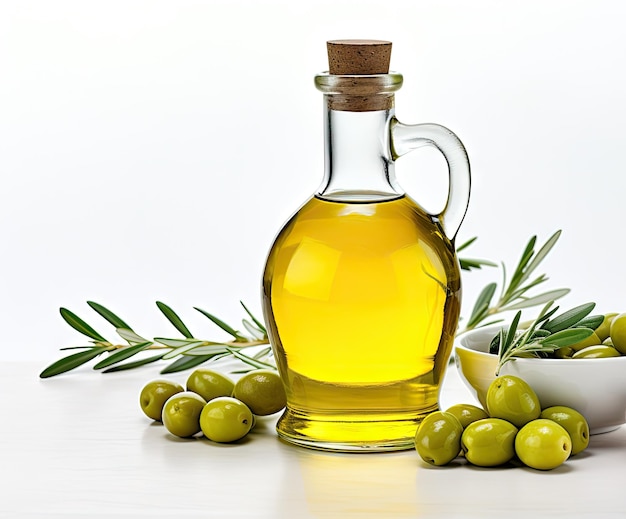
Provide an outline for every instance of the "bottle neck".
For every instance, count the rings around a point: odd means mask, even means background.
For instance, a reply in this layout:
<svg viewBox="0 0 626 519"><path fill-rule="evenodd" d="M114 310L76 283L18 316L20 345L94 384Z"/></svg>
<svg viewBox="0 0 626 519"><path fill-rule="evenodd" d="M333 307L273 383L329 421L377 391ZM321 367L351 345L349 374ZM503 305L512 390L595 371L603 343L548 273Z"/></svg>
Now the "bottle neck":
<svg viewBox="0 0 626 519"><path fill-rule="evenodd" d="M333 201L358 202L371 202L395 199L402 196L403 192L395 180L394 164L391 155L389 140L389 125L394 115L393 105L388 109L369 111L346 111L333 109L329 96L325 95L324 127L325 145L325 170L324 179L317 193L318 197Z"/></svg>

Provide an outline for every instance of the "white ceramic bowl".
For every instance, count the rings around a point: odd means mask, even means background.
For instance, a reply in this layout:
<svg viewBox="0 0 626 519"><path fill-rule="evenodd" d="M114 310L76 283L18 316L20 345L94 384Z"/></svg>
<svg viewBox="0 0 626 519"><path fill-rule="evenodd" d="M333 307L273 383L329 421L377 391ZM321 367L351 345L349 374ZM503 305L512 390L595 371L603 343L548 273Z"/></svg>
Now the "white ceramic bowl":
<svg viewBox="0 0 626 519"><path fill-rule="evenodd" d="M505 364L500 371L500 375L509 374L518 376L527 382L535 391L543 408L555 405L562 405L574 408L584 415L590 425L590 434L598 434L614 430L626 422L626 356L589 359L554 359L518 358ZM467 332L455 341L455 359L457 368L463 381L480 402L485 407L485 396L490 383L495 379L495 372L497 365L497 356L488 353L490 341L498 333L500 326L495 325Z"/></svg>

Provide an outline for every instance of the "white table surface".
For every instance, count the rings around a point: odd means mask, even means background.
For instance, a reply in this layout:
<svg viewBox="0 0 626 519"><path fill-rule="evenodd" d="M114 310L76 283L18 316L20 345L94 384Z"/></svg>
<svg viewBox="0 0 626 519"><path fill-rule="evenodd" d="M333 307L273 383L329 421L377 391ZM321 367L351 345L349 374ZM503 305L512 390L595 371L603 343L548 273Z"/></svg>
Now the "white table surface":
<svg viewBox="0 0 626 519"><path fill-rule="evenodd" d="M626 518L626 426L607 434L592 437L589 449L552 471L544 472L514 466L486 469L469 466L460 459L447 468L428 467L414 451L380 454L331 454L294 447L281 442L274 432L275 417L261 419L255 430L240 444L218 445L203 439L182 440L175 438L143 415L138 404L139 389L148 381L159 376L155 365L117 374L99 374L86 367L52 379L42 380L37 377L44 363L0 363L0 431L0 517L86 518L91 517L340 518L538 518L557 517ZM441 394L442 406L473 401L451 365ZM186 379L186 373L169 376L181 382Z"/></svg>

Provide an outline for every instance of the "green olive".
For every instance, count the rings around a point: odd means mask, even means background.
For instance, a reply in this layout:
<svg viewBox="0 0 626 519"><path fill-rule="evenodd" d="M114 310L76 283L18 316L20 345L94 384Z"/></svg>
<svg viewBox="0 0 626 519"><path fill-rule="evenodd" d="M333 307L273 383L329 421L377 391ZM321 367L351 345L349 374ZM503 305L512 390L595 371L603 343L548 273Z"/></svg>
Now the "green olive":
<svg viewBox="0 0 626 519"><path fill-rule="evenodd" d="M497 418L487 418L470 423L463 432L461 440L462 449L466 459L474 465L488 467L501 465L511 460L515 454L514 443L518 429L510 422Z"/></svg>
<svg viewBox="0 0 626 519"><path fill-rule="evenodd" d="M200 415L206 403L206 401L198 394L190 391L186 391L175 394L166 401L163 408L162 417L162 421L166 429L172 434L179 437L190 437L200 432Z"/></svg>
<svg viewBox="0 0 626 519"><path fill-rule="evenodd" d="M602 342L594 330L591 335L584 339L570 346L574 350L578 351L588 346L597 345L602 343Z"/></svg>
<svg viewBox="0 0 626 519"><path fill-rule="evenodd" d="M415 436L415 448L422 459L429 464L437 466L445 465L458 456L461 450L461 436L464 429L458 419L452 414L447 412L437 411L430 414L420 423Z"/></svg>
<svg viewBox="0 0 626 519"><path fill-rule="evenodd" d="M234 442L244 437L250 430L253 424L253 416L251 411L243 402L231 397L217 397L206 404L203 409L200 416L200 422L201 430L208 439L217 442Z"/></svg>
<svg viewBox="0 0 626 519"><path fill-rule="evenodd" d="M146 415L150 418L157 421L161 421L163 407L167 399L177 393L184 391L184 388L179 384L170 380L162 379L158 379L147 383L141 390L139 399L141 408Z"/></svg>
<svg viewBox="0 0 626 519"><path fill-rule="evenodd" d="M488 418L488 415L485 410L480 407L470 404L454 404L445 411L452 414L460 421L463 428L467 427L471 423L481 419Z"/></svg>
<svg viewBox="0 0 626 519"><path fill-rule="evenodd" d="M553 357L562 359L571 358L575 352L575 350L569 346L565 346L557 349L553 352Z"/></svg>
<svg viewBox="0 0 626 519"><path fill-rule="evenodd" d="M234 382L228 377L218 372L205 368L198 368L191 373L188 378L186 384L187 390L195 392L205 399L207 402L214 398L222 396L231 396L234 388Z"/></svg>
<svg viewBox="0 0 626 519"><path fill-rule="evenodd" d="M286 404L286 396L283 384L279 375L275 370L263 369L258 369L245 374L236 383L233 390L232 396L240 400L246 404L255 415L262 416L273 414L283 409Z"/></svg>
<svg viewBox="0 0 626 519"><path fill-rule="evenodd" d="M539 400L536 394L529 384L520 378L512 375L504 375L495 378L491 383L487 392L486 399L487 411L491 417L504 419L510 422L518 428L532 420L538 418L541 412L541 408Z"/></svg>
<svg viewBox="0 0 626 519"><path fill-rule="evenodd" d="M596 345L588 346L582 349L577 351L572 357L573 359L588 358L601 358L616 357L620 356L620 352L613 346L605 345L599 344L601 345Z"/></svg>
<svg viewBox="0 0 626 519"><path fill-rule="evenodd" d="M588 447L590 436L589 426L587 421L583 415L574 409L564 406L553 406L543 410L540 417L554 421L563 427L568 433L572 441L571 454L573 455L578 454Z"/></svg>
<svg viewBox="0 0 626 519"><path fill-rule="evenodd" d="M610 329L610 336L614 347L622 354L626 354L626 313L622 313L614 317L611 324Z"/></svg>
<svg viewBox="0 0 626 519"><path fill-rule="evenodd" d="M613 320L619 313L608 313L604 314L604 318L602 323L594 331L602 343L610 336L610 327Z"/></svg>
<svg viewBox="0 0 626 519"><path fill-rule="evenodd" d="M532 468L540 470L548 470L558 467L567 460L571 453L572 441L567 431L556 422L548 419L541 418L530 422L520 429L515 440L515 451L521 462Z"/></svg>

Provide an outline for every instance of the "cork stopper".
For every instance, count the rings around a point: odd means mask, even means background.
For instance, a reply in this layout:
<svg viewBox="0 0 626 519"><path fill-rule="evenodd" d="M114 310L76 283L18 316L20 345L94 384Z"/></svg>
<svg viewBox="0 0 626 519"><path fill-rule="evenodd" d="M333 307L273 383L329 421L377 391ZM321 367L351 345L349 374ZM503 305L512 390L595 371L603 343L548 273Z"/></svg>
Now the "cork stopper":
<svg viewBox="0 0 626 519"><path fill-rule="evenodd" d="M329 66L329 73L335 75L362 75L385 74L389 72L389 68L392 43L388 41L376 40L332 40L327 42L327 47Z"/></svg>
<svg viewBox="0 0 626 519"><path fill-rule="evenodd" d="M349 40L331 40L327 42L329 69L328 76L319 75L316 79L318 88L327 93L328 107L333 110L359 112L368 111L389 110L393 108L394 99L393 92L401 85L401 76L389 74L389 68L392 43L388 41L378 40Z"/></svg>

